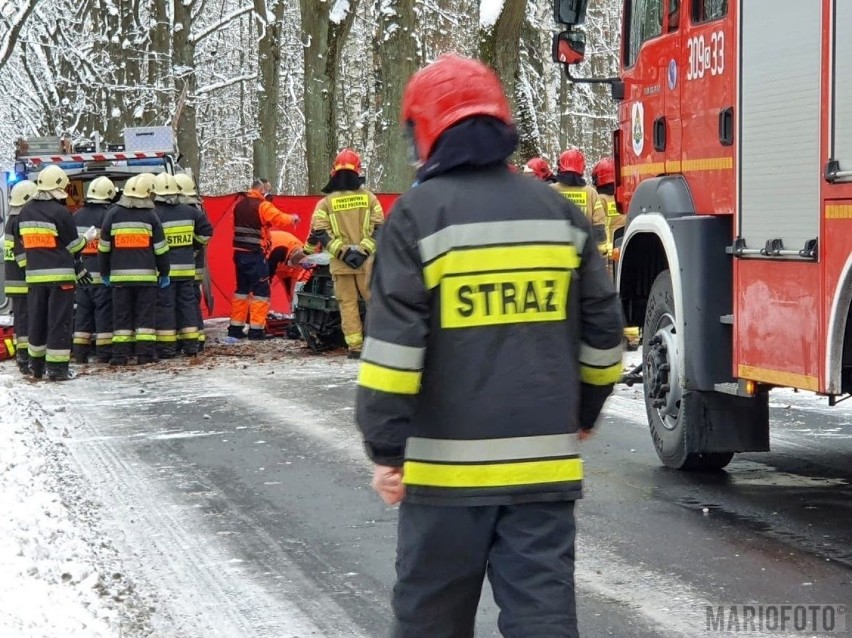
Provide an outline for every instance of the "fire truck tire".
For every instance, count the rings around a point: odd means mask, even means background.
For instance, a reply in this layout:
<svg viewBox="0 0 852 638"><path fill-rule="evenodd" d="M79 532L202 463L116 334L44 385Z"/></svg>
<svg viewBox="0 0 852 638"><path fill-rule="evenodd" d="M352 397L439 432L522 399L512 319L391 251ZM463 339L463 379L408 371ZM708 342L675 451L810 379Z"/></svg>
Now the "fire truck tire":
<svg viewBox="0 0 852 638"><path fill-rule="evenodd" d="M699 408L702 398L699 393L688 391L681 387L679 380L684 363L677 347L676 322L674 296L670 272L666 270L657 276L651 289L646 310L643 332L643 380L645 401L650 431L657 454L665 466L680 470L709 471L722 469L732 460L733 453L724 452L704 453L687 452L689 441L700 439L694 429L707 426L707 413Z"/></svg>

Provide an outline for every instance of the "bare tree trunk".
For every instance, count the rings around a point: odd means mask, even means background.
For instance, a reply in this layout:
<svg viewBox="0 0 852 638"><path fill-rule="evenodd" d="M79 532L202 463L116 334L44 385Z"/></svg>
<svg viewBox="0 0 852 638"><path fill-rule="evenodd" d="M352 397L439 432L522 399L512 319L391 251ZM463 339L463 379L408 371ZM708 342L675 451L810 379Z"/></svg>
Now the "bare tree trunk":
<svg viewBox="0 0 852 638"><path fill-rule="evenodd" d="M167 118L167 109L169 89L166 85L168 71L170 67L170 50L167 0L151 0L150 7L150 13L151 26L149 32L150 47L147 73L148 77L148 95L144 96L145 101L144 120L144 125L162 125Z"/></svg>
<svg viewBox="0 0 852 638"><path fill-rule="evenodd" d="M383 116L379 157L384 166L382 189L388 192L402 192L408 189L413 179L413 170L408 163L408 147L400 126L400 112L402 97L406 83L419 66L414 35L415 21L414 0L394 0L387 7L388 11L382 13L382 21L377 36L380 59L380 90Z"/></svg>
<svg viewBox="0 0 852 638"><path fill-rule="evenodd" d="M336 153L337 105L337 92L339 64L344 42L351 28L357 10L357 0L352 0L346 14L340 22L330 20L331 3L318 3L314 0L300 0L302 23L302 37L305 48L304 55L304 94L306 126L306 143L309 192L318 193L326 181L331 161Z"/></svg>
<svg viewBox="0 0 852 638"><path fill-rule="evenodd" d="M505 2L502 11L495 25L488 30L480 30L479 58L494 69L503 83L505 93L514 105L516 78L519 66L520 38L526 11L526 2Z"/></svg>
<svg viewBox="0 0 852 638"><path fill-rule="evenodd" d="M182 107L179 113L175 113L176 120L172 123L176 130L178 147L182 156L182 165L191 169L197 181L201 173L201 159L198 136L195 96L197 85L195 57L196 45L191 36L193 23L192 13L195 2L185 2L185 0L173 0L172 4L175 27L172 32L173 66L179 103ZM182 104L179 97L183 97Z"/></svg>
<svg viewBox="0 0 852 638"><path fill-rule="evenodd" d="M271 12L275 21L268 21L267 0L254 0L255 13L258 21L259 36L258 45L258 64L260 71L260 85L257 92L258 107L259 137L253 141L253 164L255 176L277 180L278 172L278 135L281 53L281 37L282 23L285 4L283 0L272 0Z"/></svg>

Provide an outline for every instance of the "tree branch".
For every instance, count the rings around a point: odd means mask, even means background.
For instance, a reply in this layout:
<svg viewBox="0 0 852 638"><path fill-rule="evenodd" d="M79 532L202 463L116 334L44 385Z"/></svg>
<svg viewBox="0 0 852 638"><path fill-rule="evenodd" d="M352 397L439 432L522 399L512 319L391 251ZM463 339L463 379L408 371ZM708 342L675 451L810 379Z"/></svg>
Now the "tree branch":
<svg viewBox="0 0 852 638"><path fill-rule="evenodd" d="M223 17L217 22L207 27L198 33L191 36L188 39L191 43L196 44L205 38L211 35L217 31L227 26L234 19L252 11L252 6L248 5L240 8Z"/></svg>
<svg viewBox="0 0 852 638"><path fill-rule="evenodd" d="M21 7L8 23L8 30L3 39L2 44L0 44L0 70L4 67L14 50L19 36L27 20L34 10L40 0L31 0Z"/></svg>

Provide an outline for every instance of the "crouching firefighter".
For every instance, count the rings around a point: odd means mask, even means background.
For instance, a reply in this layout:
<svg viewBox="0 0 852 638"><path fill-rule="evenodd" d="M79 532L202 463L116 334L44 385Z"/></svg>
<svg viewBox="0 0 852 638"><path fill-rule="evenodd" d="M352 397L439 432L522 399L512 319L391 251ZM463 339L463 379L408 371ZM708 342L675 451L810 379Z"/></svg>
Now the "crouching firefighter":
<svg viewBox="0 0 852 638"><path fill-rule="evenodd" d="M169 274L170 284L160 289L157 296L156 326L157 342L157 355L161 358L173 358L177 352L177 342L181 344L181 351L187 356L195 356L198 352L198 338L197 303L195 275L195 251L207 245L212 235L212 226L204 213L197 208L181 203L179 199L180 188L174 176L162 172L155 178L153 186L155 209L163 228L167 243L170 266Z"/></svg>
<svg viewBox="0 0 852 638"><path fill-rule="evenodd" d="M22 243L26 253L26 280L28 285L29 345L30 368L34 378L42 378L46 369L49 380L62 381L71 378L69 363L71 358L75 285L79 277L82 283L89 281L88 275L76 257L86 244L86 239L79 236L70 211L63 203L67 198L68 177L60 167L51 165L40 171L37 180L37 191L20 211L20 231Z"/></svg>
<svg viewBox="0 0 852 638"><path fill-rule="evenodd" d="M20 372L25 375L29 374L27 286L25 270L26 264L26 254L22 244L19 226L19 215L21 208L37 191L36 183L28 180L21 180L11 188L9 216L5 226L4 243L4 258L5 274L4 289L5 295L11 299L14 325L16 360Z"/></svg>
<svg viewBox="0 0 852 638"><path fill-rule="evenodd" d="M130 178L125 185L121 199L107 214L101 233L99 244L100 271L103 284L113 287L113 350L110 365L127 365L135 347L136 362L141 365L153 362L156 342L155 323L155 311L158 287L168 287L170 267L167 244L162 226L155 212L150 194L154 179L153 175L144 173Z"/></svg>
<svg viewBox="0 0 852 638"><path fill-rule="evenodd" d="M574 502L581 497L583 467L578 452L578 440L588 435L621 370L621 309L582 211L545 184L514 173L505 165L519 139L497 74L478 61L446 55L413 76L403 93L402 118L420 162L419 185L398 198L380 237L358 381L356 419L374 467L374 487L388 504L400 503L392 636L400 638L471 637L484 576L488 574L500 610L499 630L507 638L578 638L574 585Z"/></svg>
<svg viewBox="0 0 852 638"><path fill-rule="evenodd" d="M322 190L326 195L317 205L311 221L311 231L306 248L309 252L320 244L331 256L330 268L336 297L340 308L342 328L350 358L358 358L362 348L363 338L359 304L359 295L367 304L370 299L369 281L376 248L375 232L384 222L384 214L381 204L374 194L363 187L364 180L361 174L361 160L357 153L348 149L339 153L334 162L329 182Z"/></svg>
<svg viewBox="0 0 852 638"><path fill-rule="evenodd" d="M116 189L112 181L103 175L93 180L89 185L86 196L86 204L74 214L74 219L79 235L89 238L82 252L82 262L91 277L91 283L84 285L78 285L76 292L76 307L74 323L73 350L75 363L84 364L88 362L91 351L91 342L94 335L96 362L101 363L109 363L112 352L112 311L112 291L103 285L99 270L98 245L98 238L108 210L115 198Z"/></svg>

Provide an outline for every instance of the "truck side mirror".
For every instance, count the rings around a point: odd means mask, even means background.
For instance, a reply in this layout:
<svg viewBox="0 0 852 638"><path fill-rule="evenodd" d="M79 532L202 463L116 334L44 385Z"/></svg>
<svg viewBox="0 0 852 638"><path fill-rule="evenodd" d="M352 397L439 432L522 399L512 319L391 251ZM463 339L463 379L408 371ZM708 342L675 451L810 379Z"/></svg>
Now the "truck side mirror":
<svg viewBox="0 0 852 638"><path fill-rule="evenodd" d="M581 63L585 58L586 37L584 33L575 31L567 31L555 34L553 39L552 58L554 62L570 65L575 65Z"/></svg>
<svg viewBox="0 0 852 638"><path fill-rule="evenodd" d="M587 0L553 0L555 22L572 26L584 23L587 5Z"/></svg>

